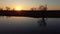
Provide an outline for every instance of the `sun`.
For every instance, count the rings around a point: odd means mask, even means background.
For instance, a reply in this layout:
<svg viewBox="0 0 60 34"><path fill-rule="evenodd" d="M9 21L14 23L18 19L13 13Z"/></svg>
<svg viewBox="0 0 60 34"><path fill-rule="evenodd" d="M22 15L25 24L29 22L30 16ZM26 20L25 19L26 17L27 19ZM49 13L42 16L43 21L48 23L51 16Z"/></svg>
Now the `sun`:
<svg viewBox="0 0 60 34"><path fill-rule="evenodd" d="M22 10L22 8L18 7L16 7L15 10Z"/></svg>

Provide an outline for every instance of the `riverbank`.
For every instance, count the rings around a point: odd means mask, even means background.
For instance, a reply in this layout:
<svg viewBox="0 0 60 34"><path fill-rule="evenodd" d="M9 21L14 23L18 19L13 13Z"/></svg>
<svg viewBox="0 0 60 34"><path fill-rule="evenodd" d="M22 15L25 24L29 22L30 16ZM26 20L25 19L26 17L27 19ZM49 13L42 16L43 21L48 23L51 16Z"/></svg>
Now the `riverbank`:
<svg viewBox="0 0 60 34"><path fill-rule="evenodd" d="M3 10L5 11L0 11L0 16L19 16L28 17L41 18L41 17L45 18L49 17L47 18L60 18L60 10L56 10L44 11L16 11L10 10L12 11Z"/></svg>

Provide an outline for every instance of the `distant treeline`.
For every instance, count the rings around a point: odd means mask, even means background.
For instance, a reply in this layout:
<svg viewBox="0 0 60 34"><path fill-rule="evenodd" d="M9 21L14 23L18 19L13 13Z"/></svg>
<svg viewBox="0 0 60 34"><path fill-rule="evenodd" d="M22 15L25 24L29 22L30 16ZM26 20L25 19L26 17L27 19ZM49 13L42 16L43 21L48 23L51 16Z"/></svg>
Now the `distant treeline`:
<svg viewBox="0 0 60 34"><path fill-rule="evenodd" d="M34 11L37 10L47 10L48 8L47 9L47 4L44 5L46 6L42 5L37 8L35 6L33 9L33 7L29 9ZM6 6L5 9L6 10L17 10L14 8L11 9L10 7ZM4 10L3 8L0 8L0 10ZM23 8L23 10L24 10L24 9Z"/></svg>
<svg viewBox="0 0 60 34"><path fill-rule="evenodd" d="M0 16L18 16L31 17L35 17L36 18L45 17L43 18L47 17L45 18L50 17L57 17L55 18L60 17L60 10L47 11L30 11L32 10L28 11L16 11L10 10L12 11L3 10L5 11L0 11Z"/></svg>

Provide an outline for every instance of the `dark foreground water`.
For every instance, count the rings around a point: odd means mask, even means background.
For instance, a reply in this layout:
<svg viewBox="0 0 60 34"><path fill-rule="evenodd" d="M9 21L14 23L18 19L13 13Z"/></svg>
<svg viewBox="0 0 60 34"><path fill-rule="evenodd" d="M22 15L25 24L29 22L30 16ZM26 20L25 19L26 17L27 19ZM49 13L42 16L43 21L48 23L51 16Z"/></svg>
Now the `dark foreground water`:
<svg viewBox="0 0 60 34"><path fill-rule="evenodd" d="M54 33L60 33L60 18L47 18L45 21L45 23L42 22L44 24L41 24L41 20L43 19L41 18L36 18L24 17L10 17L4 16L0 16L0 34L42 34L47 33L45 34L49 33L47 34Z"/></svg>

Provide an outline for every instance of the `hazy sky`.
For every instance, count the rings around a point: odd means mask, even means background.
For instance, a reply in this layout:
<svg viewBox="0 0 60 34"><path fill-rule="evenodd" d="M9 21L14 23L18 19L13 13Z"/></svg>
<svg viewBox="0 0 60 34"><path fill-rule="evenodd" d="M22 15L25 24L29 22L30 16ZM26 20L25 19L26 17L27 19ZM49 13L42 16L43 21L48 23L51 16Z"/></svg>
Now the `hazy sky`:
<svg viewBox="0 0 60 34"><path fill-rule="evenodd" d="M11 9L14 8L19 7L23 9L30 9L32 7L36 7L37 8L41 5L47 4L48 5L48 9L51 10L60 10L60 0L0 0L0 7L5 9L6 6L10 7Z"/></svg>

